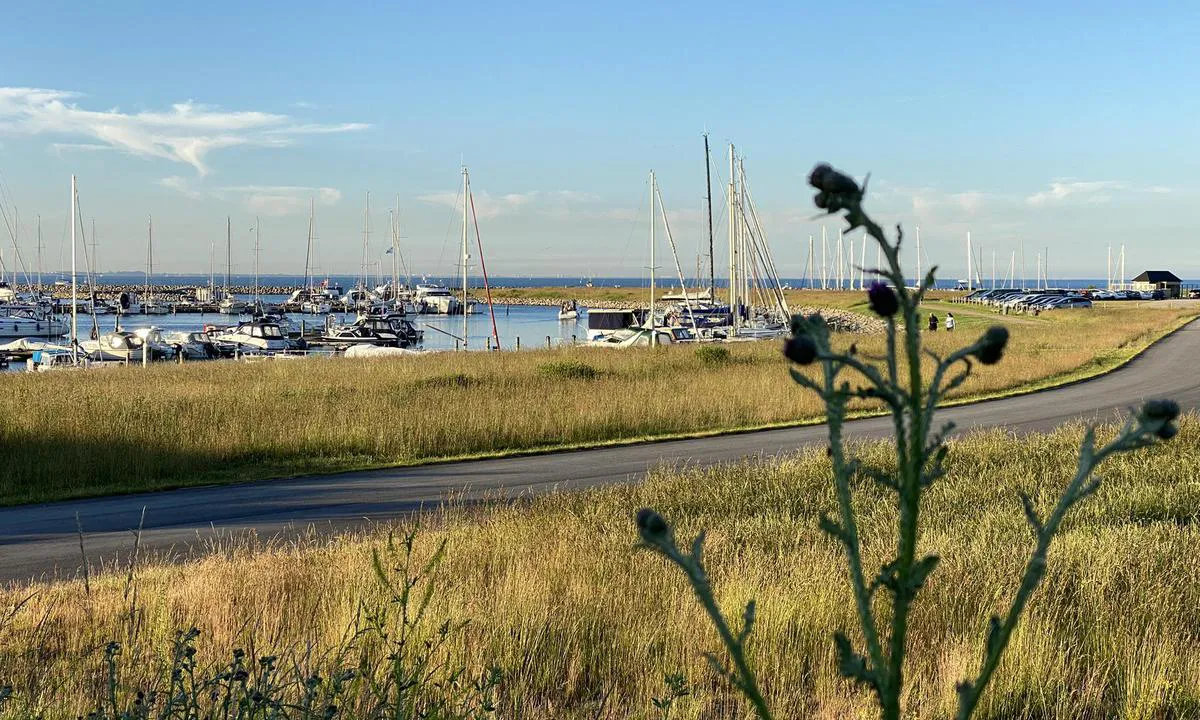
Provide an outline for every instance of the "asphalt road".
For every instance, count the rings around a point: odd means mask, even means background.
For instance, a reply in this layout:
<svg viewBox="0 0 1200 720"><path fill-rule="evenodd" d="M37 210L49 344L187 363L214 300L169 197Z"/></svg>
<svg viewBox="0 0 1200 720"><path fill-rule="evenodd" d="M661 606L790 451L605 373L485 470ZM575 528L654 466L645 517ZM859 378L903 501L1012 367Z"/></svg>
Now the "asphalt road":
<svg viewBox="0 0 1200 720"><path fill-rule="evenodd" d="M664 462L719 463L762 454L770 455L825 441L824 425L540 455L208 487L0 509L0 581L76 576L83 568L76 515L84 533L83 544L90 565L129 555L133 545L133 533L145 509L142 542L144 550L179 557L206 551L216 539L253 531L260 538L309 532L326 533L401 516L435 505L452 495L468 500L507 495L577 489L639 480L648 469ZM954 420L960 431L1001 425L1022 432L1044 432L1072 419L1111 419L1116 411L1138 405L1145 399L1171 397L1188 410L1200 407L1200 374L1189 370L1192 362L1200 362L1200 323L1198 319L1160 342L1124 368L1094 380L1044 392L947 409L939 413L939 420ZM890 418L872 418L849 423L846 435L859 438L884 437L890 430Z"/></svg>

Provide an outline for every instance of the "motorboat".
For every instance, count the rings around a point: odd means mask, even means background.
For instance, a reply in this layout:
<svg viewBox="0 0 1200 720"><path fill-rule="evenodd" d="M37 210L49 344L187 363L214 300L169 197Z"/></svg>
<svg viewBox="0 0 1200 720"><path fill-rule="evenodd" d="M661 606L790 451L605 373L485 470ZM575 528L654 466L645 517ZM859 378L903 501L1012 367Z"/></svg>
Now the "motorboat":
<svg viewBox="0 0 1200 720"><path fill-rule="evenodd" d="M588 342L602 340L619 332L628 330L636 326L640 321L641 311L626 309L593 309L588 310L587 316L588 322L586 338Z"/></svg>
<svg viewBox="0 0 1200 720"><path fill-rule="evenodd" d="M0 311L0 338L47 337L62 336L69 332L69 322L68 318L46 315L42 315L28 309Z"/></svg>
<svg viewBox="0 0 1200 720"><path fill-rule="evenodd" d="M625 329L608 334L601 339L591 341L586 344L595 347L649 347L653 338L655 345L668 345L689 342L695 342L699 340L690 328L678 327L660 327L652 329L646 327Z"/></svg>
<svg viewBox="0 0 1200 720"><path fill-rule="evenodd" d="M392 321L384 317L364 316L357 319L353 324L333 327L320 337L318 342L339 347L348 347L354 345L367 345L397 347L402 347L408 345L408 340L397 331Z"/></svg>
<svg viewBox="0 0 1200 720"><path fill-rule="evenodd" d="M252 308L251 304L245 301L238 300L232 296L229 296L220 301L218 309L221 314L232 315L237 315L248 314Z"/></svg>
<svg viewBox="0 0 1200 720"><path fill-rule="evenodd" d="M301 288L294 291L283 305L288 308L295 309L304 314L328 314L332 312L333 302L337 299L337 295L332 295L324 288Z"/></svg>
<svg viewBox="0 0 1200 720"><path fill-rule="evenodd" d="M557 316L559 321L565 321L576 320L579 315L577 304L575 300L571 300L562 303Z"/></svg>
<svg viewBox="0 0 1200 720"><path fill-rule="evenodd" d="M157 334L149 339L128 331L115 331L102 334L98 338L80 341L80 347L92 360L105 361L140 361L146 352L148 361L174 359L175 349L157 340Z"/></svg>
<svg viewBox="0 0 1200 720"><path fill-rule="evenodd" d="M462 311L458 300L447 287L433 284L416 284L416 293L413 300L416 311L421 314L443 314L448 315L457 314Z"/></svg>
<svg viewBox="0 0 1200 720"><path fill-rule="evenodd" d="M298 343L287 336L277 323L257 320L242 323L211 335L212 340L218 343L227 343L242 351L275 352L284 352L298 348Z"/></svg>
<svg viewBox="0 0 1200 720"><path fill-rule="evenodd" d="M145 315L165 315L170 314L171 310L170 306L166 303L158 300L151 299L141 303L140 314Z"/></svg>
<svg viewBox="0 0 1200 720"><path fill-rule="evenodd" d="M182 356L186 360L200 360L221 358L222 354L205 331L173 331L161 333L161 341L175 348L178 355Z"/></svg>
<svg viewBox="0 0 1200 720"><path fill-rule="evenodd" d="M286 337L297 338L302 337L302 329L292 320L284 314L277 312L265 312L267 313L257 314L253 317L257 321L271 323L278 325L281 331Z"/></svg>

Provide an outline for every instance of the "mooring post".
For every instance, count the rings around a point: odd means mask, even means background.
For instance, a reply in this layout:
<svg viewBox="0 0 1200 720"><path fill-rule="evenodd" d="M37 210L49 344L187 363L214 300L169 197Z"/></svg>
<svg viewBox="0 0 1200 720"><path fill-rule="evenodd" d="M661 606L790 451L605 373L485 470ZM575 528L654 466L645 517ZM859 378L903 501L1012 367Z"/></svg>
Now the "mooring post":
<svg viewBox="0 0 1200 720"><path fill-rule="evenodd" d="M520 350L520 337L516 335L515 348L516 350Z"/></svg>
<svg viewBox="0 0 1200 720"><path fill-rule="evenodd" d="M549 336L546 336L546 345L547 349L551 349L551 336L547 335Z"/></svg>
<svg viewBox="0 0 1200 720"><path fill-rule="evenodd" d="M142 366L147 367L149 362L148 339L143 343L142 350Z"/></svg>

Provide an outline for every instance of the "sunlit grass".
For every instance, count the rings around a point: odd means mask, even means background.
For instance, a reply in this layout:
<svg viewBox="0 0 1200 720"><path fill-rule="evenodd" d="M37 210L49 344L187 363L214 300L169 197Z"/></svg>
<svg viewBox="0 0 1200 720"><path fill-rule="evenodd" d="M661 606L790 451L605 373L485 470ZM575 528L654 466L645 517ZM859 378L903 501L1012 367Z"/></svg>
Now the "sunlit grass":
<svg viewBox="0 0 1200 720"><path fill-rule="evenodd" d="M653 505L671 518L683 538L707 528L706 561L722 604L733 609L756 597L758 616L750 651L769 701L784 717L873 717L872 700L838 676L830 636L856 627L840 549L817 530L817 517L834 508L828 463L820 449L785 457L709 469L663 468L640 485L547 496L512 505L444 511L426 519L417 554L427 556L441 539L449 543L434 615L471 621L454 639L449 654L476 672L493 663L503 670L501 717L571 718L614 717L653 717L649 699L662 693L664 673L684 672L692 689L672 718L746 717L746 709L701 656L720 647L683 579L652 554L635 550L634 512ZM1050 554L1050 572L1033 600L985 702L983 718L1190 717L1200 711L1200 540L1195 523L1200 505L1200 422L1189 416L1175 441L1114 459L1102 468L1103 488L1079 508ZM385 538L383 530L337 539L312 539L268 549L253 541L233 542L212 557L184 565L144 565L128 584L124 569L92 579L90 597L80 582L12 589L2 596L9 607L29 599L1 629L0 682L13 684L17 700L8 709L26 708L53 718L82 714L103 685L103 646L114 638L125 645L120 659L123 688L148 687L164 665L174 629L198 627L201 666L225 661L234 648L281 656L281 665L323 670L358 621L359 603L380 600L369 557ZM1023 490L1041 505L1054 499L1074 467L1080 428L1072 426L1048 436L1015 437L997 430L950 443L950 473L928 491L921 551L943 557L911 622L908 717L945 718L954 711L954 685L979 663L987 616L1005 607L1032 542L1016 495ZM891 496L866 481L856 488L869 567L885 556L895 512ZM878 442L862 450L871 463L886 466L891 454Z"/></svg>
<svg viewBox="0 0 1200 720"><path fill-rule="evenodd" d="M0 503L6 504L197 484L252 479L755 427L820 419L821 403L791 383L777 342L728 344L729 358L717 363L694 347L619 350L588 348L499 353L441 353L387 360L317 359L249 364L219 363L120 368L98 372L0 375L0 439L5 459L0 465ZM990 323L1002 320L1014 329L1007 362L978 371L952 396L958 399L990 395L1078 377L1115 366L1194 313L1190 309L1120 306L1090 311L1063 311L1035 317L962 317L956 335L940 332L927 338L927 348L945 354ZM846 335L837 340L867 355L883 355L882 336Z"/></svg>

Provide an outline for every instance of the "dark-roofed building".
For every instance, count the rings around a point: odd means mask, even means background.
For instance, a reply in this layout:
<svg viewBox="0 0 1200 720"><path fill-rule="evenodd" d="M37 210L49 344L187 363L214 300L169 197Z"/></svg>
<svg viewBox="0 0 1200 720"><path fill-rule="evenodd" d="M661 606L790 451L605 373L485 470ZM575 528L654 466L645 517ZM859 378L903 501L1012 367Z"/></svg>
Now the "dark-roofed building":
<svg viewBox="0 0 1200 720"><path fill-rule="evenodd" d="M1130 284L1132 289L1140 291L1147 291L1162 290L1166 298L1177 298L1181 296L1181 287L1182 281L1173 272L1162 270L1147 270L1135 277Z"/></svg>

